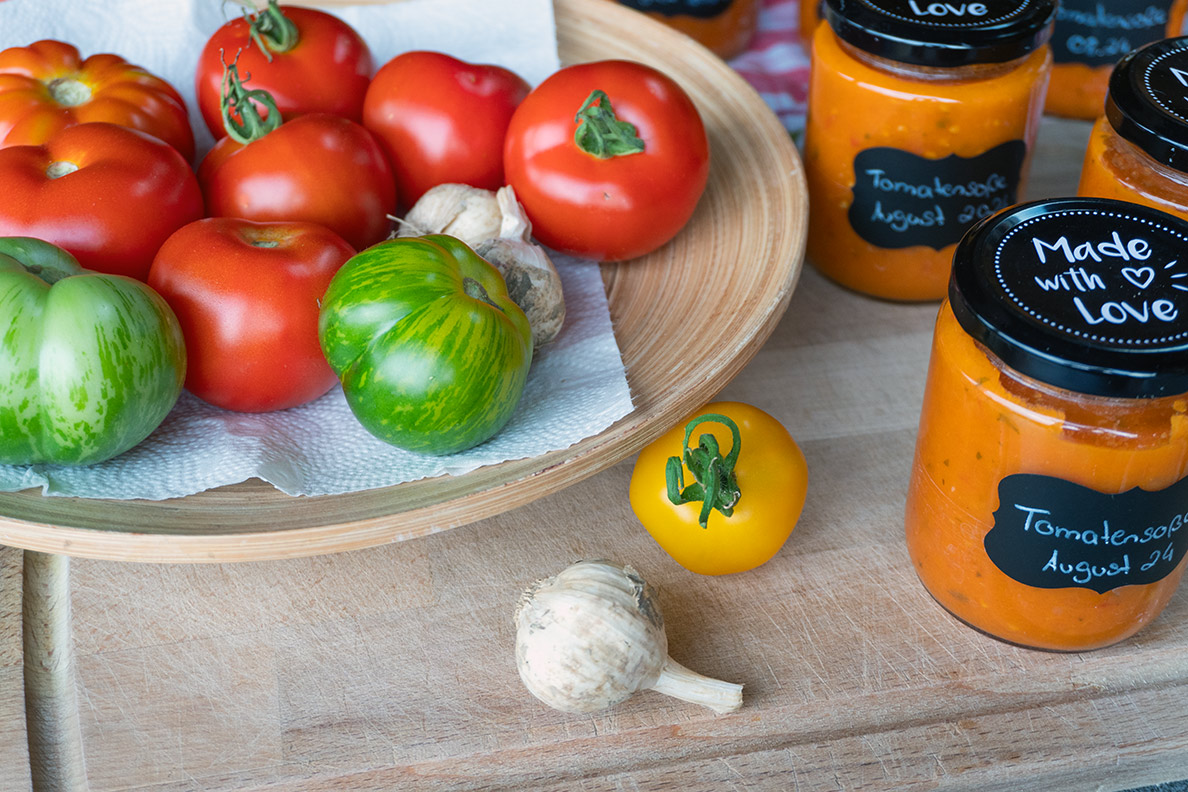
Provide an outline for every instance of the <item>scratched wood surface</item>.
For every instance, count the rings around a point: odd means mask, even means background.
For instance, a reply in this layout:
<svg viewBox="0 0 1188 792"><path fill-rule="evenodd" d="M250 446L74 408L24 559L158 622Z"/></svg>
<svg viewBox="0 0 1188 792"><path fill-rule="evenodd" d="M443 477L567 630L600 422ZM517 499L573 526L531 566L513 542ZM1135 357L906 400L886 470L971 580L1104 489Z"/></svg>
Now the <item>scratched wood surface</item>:
<svg viewBox="0 0 1188 792"><path fill-rule="evenodd" d="M439 535L332 556L228 565L145 565L75 560L73 598L82 729L91 790L161 792L501 789L552 792L631 790L977 790L981 792L1117 790L1188 776L1188 590L1181 590L1155 624L1122 645L1087 654L1048 654L1008 646L964 628L933 603L914 577L901 539L901 515L935 305L891 305L852 295L807 270L780 325L749 366L721 394L762 406L783 421L803 445L812 473L802 521L779 556L757 571L720 579L700 577L678 567L647 537L625 501L632 460L517 510ZM601 715L556 713L531 699L518 680L513 660L512 610L522 587L584 556L631 561L661 589L672 656L695 670L746 685L740 712L722 717L649 692ZM0 580L0 790L27 789L21 718L17 553L1 551ZM1087 125L1047 122L1031 190L1033 196L1072 191Z"/></svg>

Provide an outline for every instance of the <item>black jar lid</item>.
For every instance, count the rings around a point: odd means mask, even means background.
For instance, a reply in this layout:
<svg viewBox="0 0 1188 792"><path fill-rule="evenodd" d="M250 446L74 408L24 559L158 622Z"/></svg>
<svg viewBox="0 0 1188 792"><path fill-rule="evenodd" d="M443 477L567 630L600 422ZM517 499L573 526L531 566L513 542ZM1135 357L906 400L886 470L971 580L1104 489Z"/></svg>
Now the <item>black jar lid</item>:
<svg viewBox="0 0 1188 792"><path fill-rule="evenodd" d="M1147 398L1188 393L1188 222L1147 206L1101 198L1062 198L1015 205L979 221L965 235L956 248L948 294L951 307L963 329L1009 367L1029 377L1066 390L1108 397Z"/></svg>
<svg viewBox="0 0 1188 792"><path fill-rule="evenodd" d="M1178 37L1158 41L1130 52L1118 62L1111 74L1105 109L1107 119L1119 135L1133 143L1158 162L1181 171L1188 171L1188 37Z"/></svg>
<svg viewBox="0 0 1188 792"><path fill-rule="evenodd" d="M936 67L952 67L981 63L999 63L1025 56L1045 43L1050 37L1058 0L849 0L824 0L823 15L839 38L868 53L902 63Z"/></svg>

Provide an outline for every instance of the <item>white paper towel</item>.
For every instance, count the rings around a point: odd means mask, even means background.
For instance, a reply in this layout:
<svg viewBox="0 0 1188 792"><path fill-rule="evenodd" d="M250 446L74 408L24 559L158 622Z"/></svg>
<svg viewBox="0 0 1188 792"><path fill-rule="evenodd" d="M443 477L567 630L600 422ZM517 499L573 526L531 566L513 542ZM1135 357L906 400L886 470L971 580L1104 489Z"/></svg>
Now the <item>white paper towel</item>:
<svg viewBox="0 0 1188 792"><path fill-rule="evenodd" d="M387 486L442 474L459 475L482 466L563 449L608 427L633 408L597 264L554 256L563 283L567 313L565 326L555 341L537 352L520 405L507 426L488 443L444 458L413 454L391 447L368 434L353 417L339 388L310 404L274 413L244 414L219 410L186 393L159 429L139 446L110 461L82 468L49 465L0 466L0 490L13 491L39 486L44 493L87 497L166 499L259 477L291 495L327 495ZM193 86L195 56L208 37L237 7L219 0L6 0L0 3L0 49L51 37L74 43L84 55L111 51L170 81L186 99L201 152L212 142L197 115ZM404 0L389 4L323 7L350 22L369 42L377 67L404 50L439 50L469 61L504 65L535 84L558 68L552 0Z"/></svg>

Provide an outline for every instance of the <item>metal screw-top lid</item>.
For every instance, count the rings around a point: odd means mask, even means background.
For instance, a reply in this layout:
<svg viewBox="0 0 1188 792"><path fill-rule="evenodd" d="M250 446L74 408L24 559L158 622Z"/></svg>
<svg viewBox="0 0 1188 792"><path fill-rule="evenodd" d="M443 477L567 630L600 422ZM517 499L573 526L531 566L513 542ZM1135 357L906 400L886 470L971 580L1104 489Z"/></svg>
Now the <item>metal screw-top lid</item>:
<svg viewBox="0 0 1188 792"><path fill-rule="evenodd" d="M1011 368L1034 379L1069 391L1110 397L1145 398L1188 393L1188 222L1146 206L1100 198L1063 198L1017 205L981 220L968 231L956 249L949 289L950 306L965 331Z"/></svg>
<svg viewBox="0 0 1188 792"><path fill-rule="evenodd" d="M1025 56L1047 42L1051 34L1058 0L937 0L825 0L822 13L839 38L866 52L898 62L935 67L952 67L980 63L1004 62Z"/></svg>
<svg viewBox="0 0 1188 792"><path fill-rule="evenodd" d="M1188 36L1158 41L1130 52L1119 61L1111 74L1105 109L1107 119L1119 135L1133 143L1158 162L1178 170L1188 172Z"/></svg>

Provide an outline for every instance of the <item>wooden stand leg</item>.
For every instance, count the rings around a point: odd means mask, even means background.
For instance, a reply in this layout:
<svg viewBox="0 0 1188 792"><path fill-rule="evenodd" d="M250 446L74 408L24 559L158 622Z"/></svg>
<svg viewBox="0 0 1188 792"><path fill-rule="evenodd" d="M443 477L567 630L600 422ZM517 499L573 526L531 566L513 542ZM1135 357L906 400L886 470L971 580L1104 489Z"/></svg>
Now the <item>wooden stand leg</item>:
<svg viewBox="0 0 1188 792"><path fill-rule="evenodd" d="M24 680L27 732L33 792L81 792L87 789L78 707L71 624L69 573L69 557L25 550L24 557L23 613Z"/></svg>

